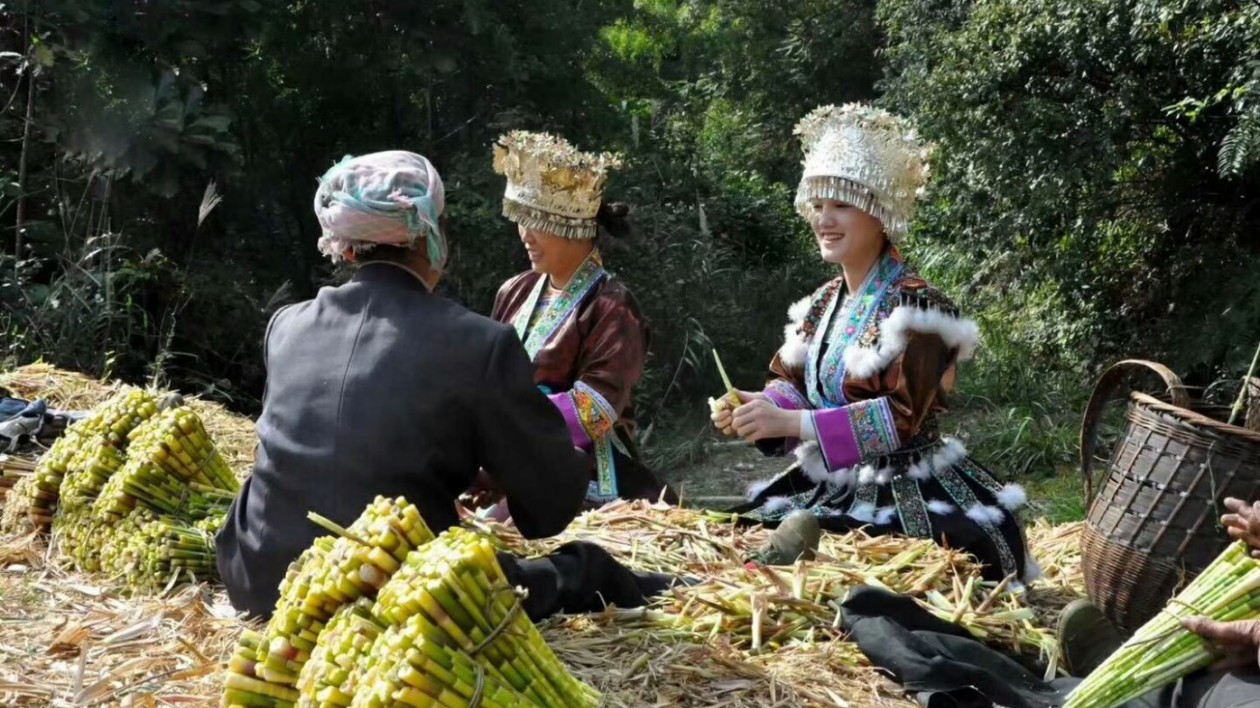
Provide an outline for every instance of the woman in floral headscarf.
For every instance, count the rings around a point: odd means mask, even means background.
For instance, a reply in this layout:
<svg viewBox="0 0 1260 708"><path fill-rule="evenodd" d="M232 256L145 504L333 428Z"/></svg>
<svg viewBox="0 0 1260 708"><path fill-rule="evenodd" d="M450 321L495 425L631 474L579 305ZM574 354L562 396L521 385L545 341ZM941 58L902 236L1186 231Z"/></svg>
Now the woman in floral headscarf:
<svg viewBox="0 0 1260 708"><path fill-rule="evenodd" d="M795 510L809 510L826 531L868 527L868 531L934 538L971 551L985 564L989 578L1030 579L1039 572L1028 556L1015 510L1025 503L1025 492L1014 484L1000 484L988 470L968 456L961 440L940 435L937 422L960 362L970 359L978 343L978 327L906 263L895 246L912 219L914 203L928 173L925 152L906 123L887 112L858 104L819 107L796 127L805 151L804 170L794 205L811 226L823 261L840 266L842 273L790 308L785 341L770 363L772 378L761 392L740 391L738 405L727 396L714 404L713 419L720 430L753 442L767 454L793 453L798 461L782 475L754 486L742 513L773 526ZM767 562L791 562L795 558L765 558Z"/></svg>

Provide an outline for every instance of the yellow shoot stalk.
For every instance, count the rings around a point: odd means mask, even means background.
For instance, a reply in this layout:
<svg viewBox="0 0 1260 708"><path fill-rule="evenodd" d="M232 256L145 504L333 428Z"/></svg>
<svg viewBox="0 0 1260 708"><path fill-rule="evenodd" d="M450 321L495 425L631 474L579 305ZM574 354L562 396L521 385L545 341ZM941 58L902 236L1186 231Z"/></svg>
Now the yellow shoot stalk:
<svg viewBox="0 0 1260 708"><path fill-rule="evenodd" d="M714 349L713 354L716 365L728 395L732 398L737 406L743 403L732 383L724 367L716 349Z"/></svg>

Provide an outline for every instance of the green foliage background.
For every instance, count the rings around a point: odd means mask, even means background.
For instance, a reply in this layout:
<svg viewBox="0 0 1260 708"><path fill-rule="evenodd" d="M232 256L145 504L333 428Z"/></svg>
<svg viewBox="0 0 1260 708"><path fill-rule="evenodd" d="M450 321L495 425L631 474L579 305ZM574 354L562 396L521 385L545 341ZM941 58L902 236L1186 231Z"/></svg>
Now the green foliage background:
<svg viewBox="0 0 1260 708"><path fill-rule="evenodd" d="M0 360L35 360L136 380L155 376L253 412L264 382L259 345L266 319L278 304L309 297L339 276L318 257L311 201L316 177L343 155L402 147L430 156L447 181L454 261L447 294L484 313L501 281L525 266L511 225L497 214L503 183L490 169L490 143L512 128L556 130L586 149L620 150L629 160L607 196L635 204L636 237L607 247L609 266L631 283L653 326L652 355L639 393L649 446L663 465L679 460L704 424L704 398L719 390L708 352L715 345L740 383L753 387L781 336L786 306L828 277L790 205L800 161L791 126L814 105L871 99L912 118L936 145L935 178L905 253L981 322L987 346L964 374L956 422L995 464L1019 472L1047 472L1072 461L1080 405L1100 367L1125 355L1166 361L1199 385L1241 374L1260 335L1260 240L1256 236L1260 141L1260 6L1252 2L1121 0L602 0L460 1L41 0L1 3L0 131ZM209 183L223 201L198 223Z"/></svg>

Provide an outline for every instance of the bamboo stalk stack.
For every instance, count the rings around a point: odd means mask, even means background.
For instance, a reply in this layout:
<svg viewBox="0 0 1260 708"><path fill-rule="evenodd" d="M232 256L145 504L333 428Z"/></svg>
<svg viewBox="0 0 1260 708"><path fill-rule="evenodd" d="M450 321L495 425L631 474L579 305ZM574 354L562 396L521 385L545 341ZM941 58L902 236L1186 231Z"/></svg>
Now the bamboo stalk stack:
<svg viewBox="0 0 1260 708"><path fill-rule="evenodd" d="M250 662L238 662L225 679L224 705L252 706L297 701L297 687L327 627L343 609L364 601L370 602L400 567L410 552L434 538L415 506L400 498L377 497L349 527L344 529L329 520L313 515L313 519L338 535L320 537L287 570L273 616L260 635ZM304 680L313 696L315 685L323 681L314 672ZM324 665L318 663L312 672L321 671ZM252 635L241 640L252 642Z"/></svg>
<svg viewBox="0 0 1260 708"><path fill-rule="evenodd" d="M20 479L34 473L35 463L21 458L0 454L0 503L4 502L7 495Z"/></svg>
<svg viewBox="0 0 1260 708"><path fill-rule="evenodd" d="M182 405L159 411L156 396L142 389L127 389L102 402L88 417L68 429L32 467L13 465L22 472L8 496L0 526L6 532L53 530L61 556L81 570L106 573L135 592L152 592L178 580L209 580L215 573L213 539L239 486L196 414ZM6 457L4 478L8 479L9 462Z"/></svg>
<svg viewBox="0 0 1260 708"><path fill-rule="evenodd" d="M450 529L434 540L413 506L401 500L378 499L346 530L320 517L319 522L338 535L321 537L289 567L275 613L262 633L243 632L225 678L223 706L238 707L295 705L370 708L392 706L577 707L598 705L599 694L570 674L523 612L519 592L510 585L498 564L495 545L488 536L464 529Z"/></svg>

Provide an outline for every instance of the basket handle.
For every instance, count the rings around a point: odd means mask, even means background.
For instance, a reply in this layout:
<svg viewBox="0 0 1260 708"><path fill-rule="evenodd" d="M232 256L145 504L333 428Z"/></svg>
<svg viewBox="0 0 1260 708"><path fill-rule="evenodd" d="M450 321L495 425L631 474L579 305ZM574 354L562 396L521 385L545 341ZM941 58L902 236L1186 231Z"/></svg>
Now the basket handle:
<svg viewBox="0 0 1260 708"><path fill-rule="evenodd" d="M1138 370L1152 370L1161 377L1174 405L1184 408L1189 406L1190 400L1182 381L1173 371L1161 364L1147 360L1127 359L1113 364L1098 380L1087 405L1082 423L1080 442L1081 468L1085 488L1084 501L1087 510L1094 497L1094 483L1092 469L1094 451L1105 405L1110 399L1113 389L1131 373Z"/></svg>

